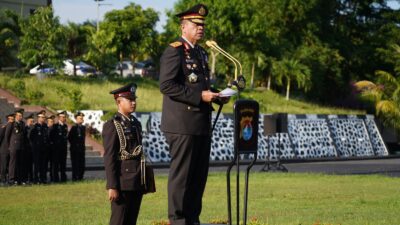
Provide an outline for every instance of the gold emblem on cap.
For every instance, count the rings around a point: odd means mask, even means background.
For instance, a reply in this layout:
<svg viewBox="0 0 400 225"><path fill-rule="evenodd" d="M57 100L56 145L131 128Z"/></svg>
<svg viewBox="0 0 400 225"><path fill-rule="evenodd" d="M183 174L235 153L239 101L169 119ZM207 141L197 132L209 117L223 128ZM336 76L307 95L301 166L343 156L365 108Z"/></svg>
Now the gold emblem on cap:
<svg viewBox="0 0 400 225"><path fill-rule="evenodd" d="M199 14L203 16L204 16L206 12L204 7L202 5L201 8L199 10Z"/></svg>

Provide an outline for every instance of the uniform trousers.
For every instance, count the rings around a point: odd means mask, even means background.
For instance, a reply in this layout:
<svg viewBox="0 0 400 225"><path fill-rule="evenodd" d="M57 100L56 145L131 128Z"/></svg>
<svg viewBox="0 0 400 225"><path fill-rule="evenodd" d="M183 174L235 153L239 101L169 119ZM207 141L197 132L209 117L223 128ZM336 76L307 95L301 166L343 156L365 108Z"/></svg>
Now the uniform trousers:
<svg viewBox="0 0 400 225"><path fill-rule="evenodd" d="M55 180L53 172L54 172L53 165L54 167L54 163L53 161L56 154L56 149L54 143L50 143L52 144L48 145L48 152L46 160L46 167L50 174L50 178L51 182L55 182L57 180Z"/></svg>
<svg viewBox="0 0 400 225"><path fill-rule="evenodd" d="M33 150L33 159L34 167L33 171L34 177L34 182L46 183L47 181L47 173L48 165L47 161L48 155L48 150L46 147L36 146L35 146Z"/></svg>
<svg viewBox="0 0 400 225"><path fill-rule="evenodd" d="M133 191L119 191L119 196L118 200L111 202L111 212L110 225L136 225L136 223L138 216L143 195L141 192Z"/></svg>
<svg viewBox="0 0 400 225"><path fill-rule="evenodd" d="M0 169L0 178L1 182L7 182L7 174L9 162L10 154L7 152L1 152L0 155L1 166Z"/></svg>
<svg viewBox="0 0 400 225"><path fill-rule="evenodd" d="M207 180L209 164L211 138L207 135L185 135L168 133L164 133L169 147L171 158L170 168L168 182L168 215L171 225L191 225L200 223L199 218L202 208L202 198Z"/></svg>
<svg viewBox="0 0 400 225"><path fill-rule="evenodd" d="M24 174L25 181L29 182L33 182L33 156L32 149L30 148L26 149L25 149L23 158L24 168L25 176Z"/></svg>
<svg viewBox="0 0 400 225"><path fill-rule="evenodd" d="M82 180L84 175L85 167L85 148L83 147L84 148L70 149L71 157L72 175L72 179L75 180Z"/></svg>
<svg viewBox="0 0 400 225"><path fill-rule="evenodd" d="M10 151L10 155L9 170L8 168L9 174L9 182L13 183L16 182L20 182L24 181L24 166L23 157L24 149L14 149Z"/></svg>
<svg viewBox="0 0 400 225"><path fill-rule="evenodd" d="M60 182L64 182L67 180L66 171L67 148L67 144L60 144L55 148L53 149L52 160L52 164L51 168L52 168L53 179L55 182L62 181Z"/></svg>

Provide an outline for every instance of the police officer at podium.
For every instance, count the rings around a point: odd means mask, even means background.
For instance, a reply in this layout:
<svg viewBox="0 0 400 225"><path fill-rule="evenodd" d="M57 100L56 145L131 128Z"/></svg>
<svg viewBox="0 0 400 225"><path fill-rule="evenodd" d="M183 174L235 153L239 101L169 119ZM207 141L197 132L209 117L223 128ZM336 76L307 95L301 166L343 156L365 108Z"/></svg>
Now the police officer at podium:
<svg viewBox="0 0 400 225"><path fill-rule="evenodd" d="M168 215L171 225L185 225L200 224L199 218L202 207L202 196L205 188L208 172L211 143L211 113L212 109L211 102L219 99L219 94L211 91L207 52L197 43L203 38L205 30L205 18L209 12L204 4L197 4L191 8L176 15L180 20L181 37L167 47L161 58L160 65L160 90L163 95L163 102L161 128L167 140L171 157L170 169L168 181Z"/></svg>
<svg viewBox="0 0 400 225"><path fill-rule="evenodd" d="M110 92L110 94L113 94L118 108L118 111L111 120L109 120L104 124L102 133L104 150L104 162L107 182L106 187L108 193L108 197L111 202L111 212L110 225L135 225L137 219L143 194L142 194L140 165L141 163L142 149L140 144L142 139L140 122L132 115L136 108L136 84L132 83Z"/></svg>
<svg viewBox="0 0 400 225"><path fill-rule="evenodd" d="M84 114L81 112L76 112L75 117L76 123L72 126L70 131L68 134L68 138L70 145L70 151L72 170L72 180L75 181L82 180L84 175L85 167L85 146L86 128L83 124L84 120Z"/></svg>

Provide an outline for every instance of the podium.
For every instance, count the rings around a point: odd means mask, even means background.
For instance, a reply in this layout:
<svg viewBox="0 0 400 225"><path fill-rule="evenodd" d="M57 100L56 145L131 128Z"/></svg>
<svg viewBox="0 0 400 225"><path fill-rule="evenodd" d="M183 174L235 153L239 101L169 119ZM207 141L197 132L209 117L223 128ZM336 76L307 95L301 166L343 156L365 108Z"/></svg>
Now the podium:
<svg viewBox="0 0 400 225"><path fill-rule="evenodd" d="M252 100L237 100L234 105L234 158L228 167L227 174L227 189L228 211L228 223L232 225L232 210L231 199L230 176L231 169L236 164L237 171L236 176L236 213L237 225L241 224L240 223L239 210L240 212L239 197L240 194L239 187L240 161L241 155L253 155L253 159L246 169L245 176L245 182L243 216L243 224L246 225L247 217L248 184L250 170L257 159L258 141L259 104L257 102Z"/></svg>

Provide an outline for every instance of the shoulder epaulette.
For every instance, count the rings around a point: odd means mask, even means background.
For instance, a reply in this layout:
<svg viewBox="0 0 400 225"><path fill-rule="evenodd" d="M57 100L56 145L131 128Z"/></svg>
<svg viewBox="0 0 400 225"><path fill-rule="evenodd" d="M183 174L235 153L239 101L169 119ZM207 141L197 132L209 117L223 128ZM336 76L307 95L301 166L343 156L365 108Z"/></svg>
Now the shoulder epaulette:
<svg viewBox="0 0 400 225"><path fill-rule="evenodd" d="M176 48L182 45L182 42L178 41L175 42L171 43L170 42L170 46L174 47L175 48Z"/></svg>

